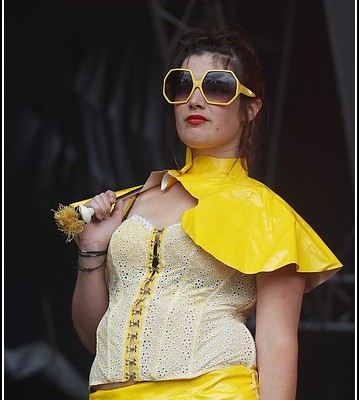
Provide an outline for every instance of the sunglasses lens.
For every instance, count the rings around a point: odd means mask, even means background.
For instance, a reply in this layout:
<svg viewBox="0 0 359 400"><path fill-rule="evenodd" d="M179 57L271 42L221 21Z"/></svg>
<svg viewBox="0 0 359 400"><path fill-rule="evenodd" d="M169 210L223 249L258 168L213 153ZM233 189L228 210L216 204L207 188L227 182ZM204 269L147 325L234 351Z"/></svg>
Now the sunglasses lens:
<svg viewBox="0 0 359 400"><path fill-rule="evenodd" d="M208 72L203 81L202 86L203 91L208 101L218 103L227 103L233 99L236 95L237 83L235 79L231 73L223 71L211 71L213 72Z"/></svg>
<svg viewBox="0 0 359 400"><path fill-rule="evenodd" d="M193 85L192 79L191 75L189 71L174 70L170 72L165 81L165 93L168 98L171 102L182 102L186 101L192 89Z"/></svg>

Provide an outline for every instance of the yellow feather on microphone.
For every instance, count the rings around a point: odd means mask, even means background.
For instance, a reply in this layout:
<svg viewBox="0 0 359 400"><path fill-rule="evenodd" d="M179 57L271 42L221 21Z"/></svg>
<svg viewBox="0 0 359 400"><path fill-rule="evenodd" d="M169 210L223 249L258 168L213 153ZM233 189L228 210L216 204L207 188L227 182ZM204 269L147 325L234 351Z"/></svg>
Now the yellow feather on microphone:
<svg viewBox="0 0 359 400"><path fill-rule="evenodd" d="M66 242L69 242L74 239L74 237L80 234L85 226L85 222L81 218L81 216L76 207L70 206L72 205L66 206L60 204L58 210L54 212L54 216L57 227L62 232L66 235Z"/></svg>

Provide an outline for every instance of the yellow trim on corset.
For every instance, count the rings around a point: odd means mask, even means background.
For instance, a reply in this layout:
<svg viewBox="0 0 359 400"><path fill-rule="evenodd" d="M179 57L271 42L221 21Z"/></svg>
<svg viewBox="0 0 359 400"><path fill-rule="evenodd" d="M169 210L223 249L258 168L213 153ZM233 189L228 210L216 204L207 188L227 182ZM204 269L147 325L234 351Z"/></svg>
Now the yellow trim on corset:
<svg viewBox="0 0 359 400"><path fill-rule="evenodd" d="M150 296L154 281L159 272L163 268L160 256L160 250L162 237L166 229L165 228L161 230L153 229L150 237L147 262L146 267L148 268L148 272L143 281L140 287L140 291L131 309L131 315L127 330L126 348L125 371L126 379L132 379L138 382L138 354L140 343L139 337L143 323L143 317L145 309L145 302L149 295Z"/></svg>

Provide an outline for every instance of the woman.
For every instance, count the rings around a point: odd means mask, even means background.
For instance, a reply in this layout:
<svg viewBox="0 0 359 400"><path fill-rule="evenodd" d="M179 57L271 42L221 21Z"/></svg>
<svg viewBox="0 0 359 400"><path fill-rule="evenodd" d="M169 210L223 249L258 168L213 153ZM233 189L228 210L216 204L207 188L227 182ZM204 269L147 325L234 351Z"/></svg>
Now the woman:
<svg viewBox="0 0 359 400"><path fill-rule="evenodd" d="M86 348L96 354L91 370L89 383L90 399L235 399L294 400L296 395L298 346L297 335L303 293L312 289L338 271L342 265L307 223L283 200L264 185L248 176L247 166L253 159L255 140L262 111L263 83L260 66L253 47L240 30L224 29L212 34L203 30L191 30L184 35L170 70L164 80L163 92L166 100L173 105L178 136L187 149L185 166L180 170L153 172L143 187L133 196L124 200L116 200L116 193L109 190L84 203L95 211L93 218L75 239L79 249L78 276L73 298L73 321L80 338ZM245 324L248 314L256 310L255 341Z"/></svg>

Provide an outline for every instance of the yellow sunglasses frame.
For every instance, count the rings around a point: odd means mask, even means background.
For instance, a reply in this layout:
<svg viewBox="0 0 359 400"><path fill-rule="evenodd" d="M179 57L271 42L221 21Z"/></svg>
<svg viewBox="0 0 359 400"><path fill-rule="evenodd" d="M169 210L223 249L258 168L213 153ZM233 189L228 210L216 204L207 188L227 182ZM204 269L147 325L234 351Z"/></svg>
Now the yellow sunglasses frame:
<svg viewBox="0 0 359 400"><path fill-rule="evenodd" d="M231 104L241 93L249 97L256 97L255 93L240 83L240 82L234 72L230 70L220 69L212 69L205 72L200 80L195 79L191 70L183 68L175 68L169 70L164 78L163 85L163 94L167 102L171 104L184 104L188 102L196 88L200 89L201 94L205 100L208 104L219 105L225 106ZM224 103L209 101L205 95L202 88L202 84L206 76L210 72L223 72L230 73L234 78L236 82L236 93L232 99L228 102ZM167 96L165 92L165 88L167 77L174 71L186 71L190 73L192 79L193 85L192 89L186 100L178 101L171 101Z"/></svg>

